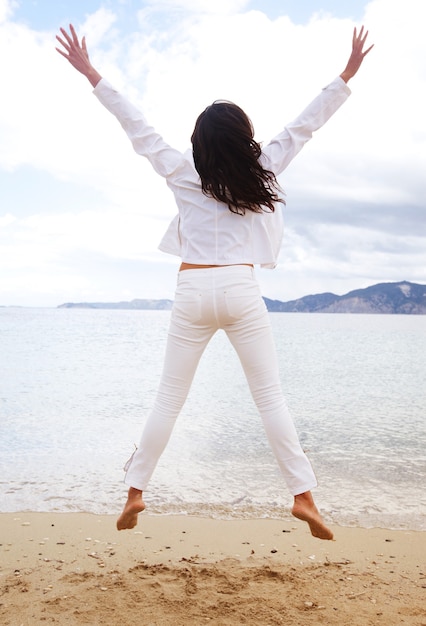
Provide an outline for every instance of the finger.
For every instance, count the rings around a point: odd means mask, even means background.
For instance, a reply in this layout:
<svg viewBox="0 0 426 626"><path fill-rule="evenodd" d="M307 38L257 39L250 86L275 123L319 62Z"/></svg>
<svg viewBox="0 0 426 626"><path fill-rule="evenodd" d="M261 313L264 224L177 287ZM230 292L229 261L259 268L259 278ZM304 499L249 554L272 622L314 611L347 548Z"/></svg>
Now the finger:
<svg viewBox="0 0 426 626"><path fill-rule="evenodd" d="M79 43L77 34L72 24L69 25L70 29L70 33L71 32L74 44L76 44L78 47L79 45Z"/></svg>
<svg viewBox="0 0 426 626"><path fill-rule="evenodd" d="M363 53L363 57L365 57L370 51L374 46L374 44L373 44L364 52Z"/></svg>
<svg viewBox="0 0 426 626"><path fill-rule="evenodd" d="M59 41L62 46L63 46L69 53L70 49L67 43L64 41L57 35L56 37L57 41Z"/></svg>
<svg viewBox="0 0 426 626"><path fill-rule="evenodd" d="M72 41L70 37L65 29L61 27L60 30L60 31L64 37L67 41L70 46L72 43Z"/></svg>
<svg viewBox="0 0 426 626"><path fill-rule="evenodd" d="M60 54L67 59L69 59L69 56L64 52L58 48L55 48L59 54Z"/></svg>

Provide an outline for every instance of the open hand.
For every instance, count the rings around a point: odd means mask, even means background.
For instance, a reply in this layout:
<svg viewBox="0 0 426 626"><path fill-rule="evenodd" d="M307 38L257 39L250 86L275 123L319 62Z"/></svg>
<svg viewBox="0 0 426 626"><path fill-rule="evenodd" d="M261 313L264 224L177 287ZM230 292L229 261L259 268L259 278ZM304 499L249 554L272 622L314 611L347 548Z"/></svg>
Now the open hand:
<svg viewBox="0 0 426 626"><path fill-rule="evenodd" d="M70 24L70 35L64 28L60 28L63 38L58 35L55 37L64 49L56 48L56 49L60 54L70 62L73 67L86 76L93 86L97 84L101 78L100 74L95 70L91 64L87 50L85 37L83 37L80 44L77 34L72 24Z"/></svg>
<svg viewBox="0 0 426 626"><path fill-rule="evenodd" d="M354 29L352 41L352 52L345 69L340 76L346 82L356 74L360 67L363 60L373 47L374 44L367 49L363 50L368 34L368 30L364 32L364 26L362 26L358 35L356 27Z"/></svg>

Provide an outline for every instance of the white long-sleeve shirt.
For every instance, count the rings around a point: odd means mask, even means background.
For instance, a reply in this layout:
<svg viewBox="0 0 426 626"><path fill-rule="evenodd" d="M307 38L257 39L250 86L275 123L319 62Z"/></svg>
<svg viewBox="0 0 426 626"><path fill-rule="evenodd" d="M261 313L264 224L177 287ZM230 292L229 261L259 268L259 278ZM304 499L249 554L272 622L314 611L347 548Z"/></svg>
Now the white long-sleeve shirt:
<svg viewBox="0 0 426 626"><path fill-rule="evenodd" d="M278 202L274 212L255 213L249 210L242 216L231 212L226 204L207 196L202 192L200 178L195 168L191 148L183 153L169 146L163 139L146 121L142 113L129 102L103 78L93 90L100 101L118 120L127 134L136 152L148 159L156 172L166 179L167 184L173 192L179 213L171 223L159 246L162 251L179 256L185 263L212 265L243 264L256 264L271 268L275 267L282 242L283 230L282 204ZM288 165L312 136L336 111L346 100L351 92L348 85L338 76L334 81L330 83L296 119L288 125L262 149L261 162L263 167L278 176Z"/></svg>

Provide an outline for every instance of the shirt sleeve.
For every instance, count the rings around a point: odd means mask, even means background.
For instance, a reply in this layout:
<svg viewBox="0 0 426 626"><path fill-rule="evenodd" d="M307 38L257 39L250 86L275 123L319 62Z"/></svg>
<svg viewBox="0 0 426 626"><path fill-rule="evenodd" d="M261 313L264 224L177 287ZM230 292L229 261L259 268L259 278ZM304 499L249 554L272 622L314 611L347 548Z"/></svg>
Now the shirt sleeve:
<svg viewBox="0 0 426 626"><path fill-rule="evenodd" d="M283 171L300 151L307 141L311 139L314 132L324 125L348 98L351 92L344 80L339 76L326 87L322 91L303 112L267 145L262 152L262 166L278 175Z"/></svg>
<svg viewBox="0 0 426 626"><path fill-rule="evenodd" d="M130 140L136 153L147 158L157 173L166 178L170 178L182 166L184 159L182 153L168 145L164 140L147 122L143 114L123 96L109 84L107 80L101 79L92 92L105 107L109 111L116 117Z"/></svg>

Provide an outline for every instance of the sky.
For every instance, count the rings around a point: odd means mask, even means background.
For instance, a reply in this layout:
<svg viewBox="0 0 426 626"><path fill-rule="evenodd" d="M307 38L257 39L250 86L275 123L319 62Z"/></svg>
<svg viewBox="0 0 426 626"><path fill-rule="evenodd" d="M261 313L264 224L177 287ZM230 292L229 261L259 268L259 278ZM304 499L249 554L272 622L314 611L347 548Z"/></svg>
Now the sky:
<svg viewBox="0 0 426 626"><path fill-rule="evenodd" d="M188 149L196 115L216 98L237 102L252 118L258 142L267 143L343 70L350 53L353 28L364 23L375 46L349 85L353 95L313 138L278 180L286 191L285 234L277 268L256 270L264 296L285 301L316 293L331 292L339 294L381 282L409 281L426 284L426 39L423 32L424 0L214 0L0 0L0 260L0 305L54 307L66 302L114 302L139 298L173 298L179 259L158 251L157 246L176 210L173 197L165 184L135 152L116 120L97 101L87 80L55 51L57 31L72 22L80 35L85 35L91 60L96 69L141 108L152 125L177 149Z"/></svg>

